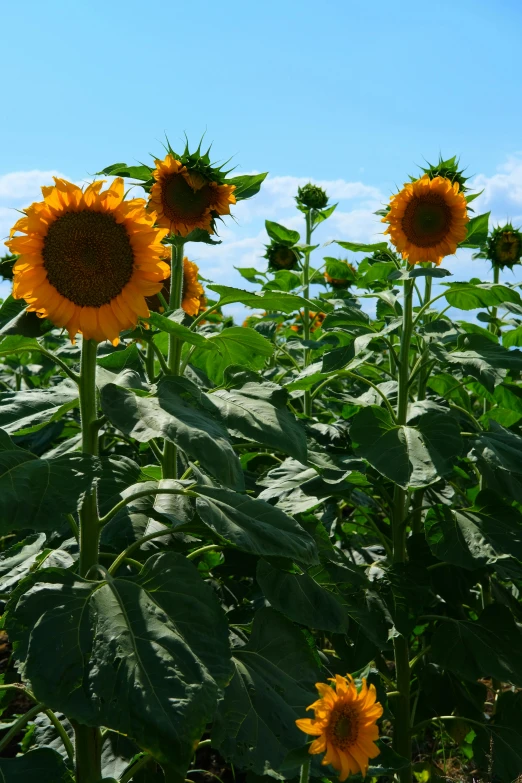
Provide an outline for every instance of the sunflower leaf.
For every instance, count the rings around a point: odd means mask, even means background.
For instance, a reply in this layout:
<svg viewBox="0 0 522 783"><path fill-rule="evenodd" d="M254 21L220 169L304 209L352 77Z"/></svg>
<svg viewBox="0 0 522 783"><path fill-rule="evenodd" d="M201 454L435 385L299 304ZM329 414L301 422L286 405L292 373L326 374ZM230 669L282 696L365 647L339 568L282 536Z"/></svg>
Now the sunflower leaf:
<svg viewBox="0 0 522 783"><path fill-rule="evenodd" d="M252 197L258 193L264 180L267 177L268 173L260 173L262 174L247 175L243 175L224 180L227 185L234 185L235 187L234 195L237 201L247 199Z"/></svg>
<svg viewBox="0 0 522 783"><path fill-rule="evenodd" d="M151 312L149 317L146 321L161 331L175 336L181 340L202 349L216 351L218 350L218 346L209 339L200 333L193 331L179 323L158 313Z"/></svg>
<svg viewBox="0 0 522 783"><path fill-rule="evenodd" d="M466 239L457 246L463 248L480 248L487 241L490 212L472 217L467 224L467 232Z"/></svg>

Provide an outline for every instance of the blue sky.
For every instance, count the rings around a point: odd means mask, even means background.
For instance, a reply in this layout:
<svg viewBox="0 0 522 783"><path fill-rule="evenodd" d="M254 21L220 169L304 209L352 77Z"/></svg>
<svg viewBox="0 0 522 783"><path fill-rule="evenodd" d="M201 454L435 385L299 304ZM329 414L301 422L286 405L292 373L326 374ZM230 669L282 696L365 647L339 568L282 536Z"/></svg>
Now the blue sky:
<svg viewBox="0 0 522 783"><path fill-rule="evenodd" d="M218 160L233 156L239 171L269 171L271 176L262 195L236 210L237 223L229 222L218 249L190 247L206 275L222 282L238 282L233 265L261 265L264 217L297 224L291 198L299 178L324 181L340 206L319 239L370 239L383 229L372 213L424 158L456 154L485 191L480 204L500 220L522 217L521 101L522 61L519 55L522 5L518 0L440 0L436 3L349 0L237 2L218 3L206 1L144 3L131 0L67 0L27 0L23 4L5 1L0 8L3 104L0 141L0 241L17 215L12 211L39 197L38 188L56 171L76 181L88 180L97 170L115 161L149 160L148 153L159 154L165 132L175 148L185 133L195 141L205 130ZM469 254L445 264L462 279L469 269Z"/></svg>

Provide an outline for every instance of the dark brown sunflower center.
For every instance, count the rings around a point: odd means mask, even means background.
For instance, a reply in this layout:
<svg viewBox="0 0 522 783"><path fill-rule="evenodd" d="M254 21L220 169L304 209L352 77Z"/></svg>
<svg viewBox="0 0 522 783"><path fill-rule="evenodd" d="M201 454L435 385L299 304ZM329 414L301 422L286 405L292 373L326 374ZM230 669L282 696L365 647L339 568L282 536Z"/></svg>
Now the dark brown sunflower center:
<svg viewBox="0 0 522 783"><path fill-rule="evenodd" d="M272 257L272 261L274 266L278 268L285 269L289 269L296 265L296 261L297 261L295 253L289 248L285 247L279 247L274 253Z"/></svg>
<svg viewBox="0 0 522 783"><path fill-rule="evenodd" d="M79 212L67 212L50 225L45 239L42 253L49 282L57 289L60 294L79 306L98 307L108 303L118 295L129 281L133 273L134 255L128 234L124 226L117 223L114 217L110 214L86 210Z"/></svg>
<svg viewBox="0 0 522 783"><path fill-rule="evenodd" d="M518 260L520 254L519 251L519 238L510 232L501 236L497 246L497 252L498 260L505 263L513 262Z"/></svg>
<svg viewBox="0 0 522 783"><path fill-rule="evenodd" d="M451 228L452 218L451 209L442 196L434 192L421 197L414 197L407 205L402 221L402 228L407 239L414 245L420 247L433 247L446 238Z"/></svg>
<svg viewBox="0 0 522 783"><path fill-rule="evenodd" d="M162 182L161 197L164 214L172 220L187 219L191 220L200 218L211 204L212 198L210 185L205 184L197 190L193 189L181 174L176 173L167 176Z"/></svg>
<svg viewBox="0 0 522 783"><path fill-rule="evenodd" d="M333 708L328 727L328 731L332 744L337 748L344 750L354 743L357 739L359 731L359 717L358 712L354 706L350 704L342 704Z"/></svg>

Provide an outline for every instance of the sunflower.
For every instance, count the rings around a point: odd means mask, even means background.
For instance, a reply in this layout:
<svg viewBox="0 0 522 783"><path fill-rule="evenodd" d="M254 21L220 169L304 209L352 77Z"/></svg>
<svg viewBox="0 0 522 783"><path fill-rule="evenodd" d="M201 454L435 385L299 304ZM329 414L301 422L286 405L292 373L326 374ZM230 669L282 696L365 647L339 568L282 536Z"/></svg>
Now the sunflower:
<svg viewBox="0 0 522 783"><path fill-rule="evenodd" d="M351 774L361 773L365 778L369 765L369 760L378 756L380 752L374 741L378 739L379 732L376 722L383 714L382 705L376 701L376 693L374 685L367 686L365 678L362 682L362 689L358 692L353 680L348 674L345 678L337 674L331 681L335 683L335 689L324 683L317 683L316 687L321 697L307 708L315 713L314 719L300 719L296 721L297 727L307 734L318 737L310 744L309 753L316 754L326 752L321 764L331 764L334 769L340 773L339 780L343 781Z"/></svg>
<svg viewBox="0 0 522 783"><path fill-rule="evenodd" d="M268 259L268 267L275 270L291 270L297 267L301 255L299 251L291 246L276 242L272 242L266 248L266 252L264 257Z"/></svg>
<svg viewBox="0 0 522 783"><path fill-rule="evenodd" d="M189 315L194 317L206 309L206 299L203 287L198 279L199 270L197 265L185 257L183 260L183 277L182 300L182 309Z"/></svg>
<svg viewBox="0 0 522 783"><path fill-rule="evenodd" d="M309 311L310 327L311 332L321 328L323 322L326 317L326 313L322 312ZM295 317L296 323L290 327L292 331L296 332L300 332L304 319L304 311L300 311L298 315Z"/></svg>
<svg viewBox="0 0 522 783"><path fill-rule="evenodd" d="M442 258L455 252L459 243L466 239L468 218L466 197L460 190L458 181L452 182L445 177L437 176L431 179L427 174L417 180L406 184L402 190L391 198L389 212L382 220L390 224L384 233L388 233L397 250L412 264L423 262L433 262L439 266Z"/></svg>
<svg viewBox="0 0 522 783"><path fill-rule="evenodd" d="M11 230L11 238L17 232L24 234L10 239L7 244L12 252L20 254L13 267L13 296L18 299L23 298L29 305L27 309L67 330L72 341L79 331L85 339L100 341L108 339L116 346L121 331L135 326L139 317L148 317L149 312L144 298L161 290L162 282L170 273L169 266L162 260L163 248L161 242L168 231L154 228L155 215L146 211L144 199L124 200L124 184L121 178L115 179L108 189L102 191L103 181L95 181L84 190L66 180L55 178L55 186L41 188L45 200L31 205Z"/></svg>
<svg viewBox="0 0 522 783"><path fill-rule="evenodd" d="M512 268L514 265L519 263L522 255L522 233L509 223L501 227L499 226L493 230L486 243L485 254L488 259L497 267L507 267Z"/></svg>
<svg viewBox="0 0 522 783"><path fill-rule="evenodd" d="M220 184L199 171L190 169L169 152L163 160L155 160L156 167L152 173L155 182L150 191L149 208L157 213L157 224L167 229L169 233L185 237L197 228L212 234L214 233L214 221L217 216L230 214L230 205L237 203L234 195L235 185Z"/></svg>
<svg viewBox="0 0 522 783"><path fill-rule="evenodd" d="M335 264L337 276L342 269L344 275L343 277L335 276L331 276L327 269L324 273L325 282L332 286L332 288L345 288L351 285L355 278L357 271L355 267L350 263L348 261L335 259ZM345 268L343 271L343 265Z"/></svg>
<svg viewBox="0 0 522 783"><path fill-rule="evenodd" d="M181 307L190 316L195 317L205 310L207 302L202 285L198 279L199 270L197 265L186 257L183 258L183 274L182 297ZM147 304L150 310L161 313L165 310L158 294L147 298ZM166 280L160 292L165 301L168 303L170 296L170 280Z"/></svg>

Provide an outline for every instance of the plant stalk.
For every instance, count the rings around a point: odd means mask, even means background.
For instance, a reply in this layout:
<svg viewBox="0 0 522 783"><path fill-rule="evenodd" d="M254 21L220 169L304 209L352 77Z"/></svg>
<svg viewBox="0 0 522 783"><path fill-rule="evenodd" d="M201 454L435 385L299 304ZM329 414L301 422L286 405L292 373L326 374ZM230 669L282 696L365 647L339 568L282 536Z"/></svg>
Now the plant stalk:
<svg viewBox="0 0 522 783"><path fill-rule="evenodd" d="M184 243L171 245L171 274L169 307L170 311L180 309L182 300ZM169 334L168 341L168 353L167 362L169 375L179 375L180 371L181 354L183 342L173 334ZM163 478L177 479L177 448L174 443L165 439L163 457Z"/></svg>
<svg viewBox="0 0 522 783"><path fill-rule="evenodd" d="M310 296L310 280L309 276L310 256L310 251L306 251L304 256L303 273L303 290L304 298L308 300ZM306 304L303 311L304 335L304 341L310 340L310 309ZM305 390L304 395L304 412L306 416L311 417L312 413L312 398L310 390ZM311 245L312 223L311 210L306 211L306 246ZM310 352L309 348L305 347L304 354L304 366L307 367L310 362Z"/></svg>
<svg viewBox="0 0 522 783"><path fill-rule="evenodd" d="M394 701L394 723L393 746L396 752L411 761L410 706L410 675L408 641L404 636L397 636L394 640L395 665L397 688L400 694ZM407 279L404 284L403 325L401 337L398 377L397 423L402 426L407 420L409 376L409 354L412 332L413 279ZM405 563L406 558L406 527L405 523L407 496L407 490L395 485L392 532L393 544L393 564ZM399 772L400 783L412 783L412 769L411 764Z"/></svg>
<svg viewBox="0 0 522 783"><path fill-rule="evenodd" d="M96 364L97 342L92 340L82 340L81 369L79 384L79 392L82 435L82 452L96 456L98 451ZM87 726L74 722L76 753L76 783L98 783L101 779L101 736L99 728ZM96 489L94 487L85 497L79 515L80 522L79 531L80 535L79 544L80 548L79 575L85 578L98 561L100 528L98 514Z"/></svg>
<svg viewBox="0 0 522 783"><path fill-rule="evenodd" d="M420 401L424 400L426 395L426 387L429 375L429 364L428 366L429 350L426 343L421 359L421 363L418 378L418 387L417 400ZM412 520L412 533L417 534L422 533L422 508L425 490L421 489L414 494L414 510ZM432 278L426 275L425 282L425 288L423 305L428 305L431 299L432 291Z"/></svg>

